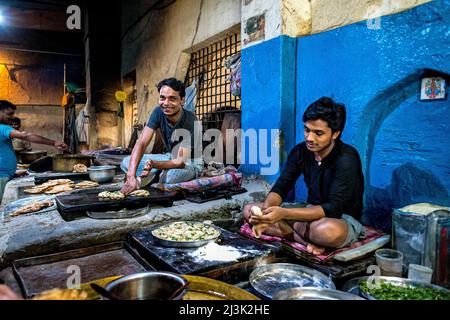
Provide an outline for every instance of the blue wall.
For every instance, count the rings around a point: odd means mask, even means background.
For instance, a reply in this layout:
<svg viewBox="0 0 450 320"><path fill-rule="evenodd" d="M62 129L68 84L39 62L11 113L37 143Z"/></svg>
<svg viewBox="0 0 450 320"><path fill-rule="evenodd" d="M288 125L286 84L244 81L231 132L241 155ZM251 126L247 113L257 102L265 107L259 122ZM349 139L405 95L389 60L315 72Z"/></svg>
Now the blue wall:
<svg viewBox="0 0 450 320"><path fill-rule="evenodd" d="M243 127L266 126L279 126L283 128L288 146L282 146L281 152L288 152L293 144L303 141L302 125L290 126L285 122L300 122L306 106L321 96L328 95L347 106L347 123L343 136L343 141L355 146L361 154L366 182L364 223L389 230L392 208L423 201L446 205L450 205L450 153L448 140L450 136L450 99L428 102L420 102L420 78L429 75L443 75L449 82L450 66L450 0L432 2L397 14L381 18L381 30L369 30L365 21L316 35L300 38L281 55L282 43L290 43L287 37L281 37L243 50ZM305 200L306 190L300 180L296 189L296 199ZM286 111L286 107L280 98L285 95L296 100L289 105L295 116ZM283 78L281 70L290 67L296 72L295 80L290 76ZM270 106L261 110L259 106L267 104L271 100ZM275 98L270 93L274 91L278 93ZM248 61L253 61L253 66L247 65ZM274 117L266 117L269 112Z"/></svg>

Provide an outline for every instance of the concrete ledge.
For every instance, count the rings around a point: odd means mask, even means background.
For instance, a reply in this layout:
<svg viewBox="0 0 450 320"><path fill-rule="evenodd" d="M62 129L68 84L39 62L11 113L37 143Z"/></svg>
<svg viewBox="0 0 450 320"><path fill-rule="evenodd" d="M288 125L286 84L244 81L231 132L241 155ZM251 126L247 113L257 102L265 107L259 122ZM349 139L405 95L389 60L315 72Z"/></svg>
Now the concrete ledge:
<svg viewBox="0 0 450 320"><path fill-rule="evenodd" d="M233 196L230 200L221 199L200 204L193 203L185 200L181 201L176 201L172 207L152 207L146 215L127 219L116 219L100 220L89 218L85 218L68 222L64 221L56 210L40 214L33 214L16 217L8 221L0 221L0 270L9 266L12 260L26 257L42 255L114 241L125 240L127 232L143 229L155 223L164 221L185 219L190 220L213 220L217 225L224 224L232 225L240 222L242 218L242 208L248 202L261 200L268 191L268 186L263 182L252 179L246 181L243 186L247 189L247 193Z"/></svg>

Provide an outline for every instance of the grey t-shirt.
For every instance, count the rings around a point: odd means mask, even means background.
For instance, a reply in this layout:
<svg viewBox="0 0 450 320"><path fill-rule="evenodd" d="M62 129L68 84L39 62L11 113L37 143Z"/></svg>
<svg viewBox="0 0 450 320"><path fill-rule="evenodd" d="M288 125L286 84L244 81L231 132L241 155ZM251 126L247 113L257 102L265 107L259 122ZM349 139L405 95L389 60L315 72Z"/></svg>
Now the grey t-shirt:
<svg viewBox="0 0 450 320"><path fill-rule="evenodd" d="M169 152L172 154L172 158L175 158L180 146L191 150L191 159L202 159L202 126L195 114L182 108L182 115L176 124L172 125L168 122L167 118L159 106L157 106L150 116L147 125L147 127L154 129L160 129L166 153Z"/></svg>

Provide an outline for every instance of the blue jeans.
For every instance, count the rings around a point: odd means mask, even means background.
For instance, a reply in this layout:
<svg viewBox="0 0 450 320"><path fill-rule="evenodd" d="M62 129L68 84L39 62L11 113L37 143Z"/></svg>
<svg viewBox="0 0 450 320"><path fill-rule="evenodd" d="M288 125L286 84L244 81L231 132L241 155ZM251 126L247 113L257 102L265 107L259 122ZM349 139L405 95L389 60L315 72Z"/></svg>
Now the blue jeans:
<svg viewBox="0 0 450 320"><path fill-rule="evenodd" d="M1 204L5 188L8 181L12 179L9 177L0 177L0 204Z"/></svg>
<svg viewBox="0 0 450 320"><path fill-rule="evenodd" d="M186 163L184 168L180 169L173 169L163 170L160 177L160 183L165 183L170 184L189 181L197 178L200 176L203 169L203 162L200 160L190 162ZM139 164L136 172L136 176L140 176L146 163L150 160L161 161L167 161L171 159L170 153L163 154L144 154ZM131 156L126 156L123 160L121 164L121 168L125 173L128 172L128 169ZM151 171L152 173L156 174L158 170L153 168Z"/></svg>

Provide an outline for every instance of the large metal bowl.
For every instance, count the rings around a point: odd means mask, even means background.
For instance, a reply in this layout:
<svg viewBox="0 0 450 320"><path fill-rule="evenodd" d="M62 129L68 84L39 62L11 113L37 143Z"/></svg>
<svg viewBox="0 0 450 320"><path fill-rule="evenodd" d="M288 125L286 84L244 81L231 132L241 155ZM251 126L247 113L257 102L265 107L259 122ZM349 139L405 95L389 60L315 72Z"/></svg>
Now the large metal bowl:
<svg viewBox="0 0 450 320"><path fill-rule="evenodd" d="M331 279L324 274L316 270L300 265L289 263L274 263L264 265L257 268L250 273L249 281L252 287L261 295L269 299L273 299L273 297L279 290L289 289L299 287L315 287L332 289L336 289L335 285Z"/></svg>
<svg viewBox="0 0 450 320"><path fill-rule="evenodd" d="M35 161L47 155L47 151L39 150L32 150L30 151L23 151L19 152L20 159L22 163L26 164L30 164Z"/></svg>
<svg viewBox="0 0 450 320"><path fill-rule="evenodd" d="M179 294L172 298L172 300L181 300L188 291L188 281L181 276L170 272L143 272L122 277L111 282L104 288L120 300L167 300L174 294L176 290L183 286L186 286Z"/></svg>
<svg viewBox="0 0 450 320"><path fill-rule="evenodd" d="M101 183L110 182L114 179L116 172L116 167L111 165L106 165L104 166L92 166L88 168L90 180L95 181Z"/></svg>

